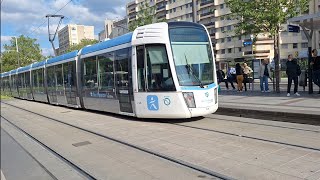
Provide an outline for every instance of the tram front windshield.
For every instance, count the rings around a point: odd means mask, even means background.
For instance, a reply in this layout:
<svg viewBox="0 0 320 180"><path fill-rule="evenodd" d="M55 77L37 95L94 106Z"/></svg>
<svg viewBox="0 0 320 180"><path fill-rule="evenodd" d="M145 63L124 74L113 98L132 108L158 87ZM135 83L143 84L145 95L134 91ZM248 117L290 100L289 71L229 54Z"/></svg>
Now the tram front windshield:
<svg viewBox="0 0 320 180"><path fill-rule="evenodd" d="M201 86L210 84L214 82L213 73L213 61L212 52L209 39L207 34L205 30L195 27L177 27L169 29L169 33L175 66L180 86Z"/></svg>

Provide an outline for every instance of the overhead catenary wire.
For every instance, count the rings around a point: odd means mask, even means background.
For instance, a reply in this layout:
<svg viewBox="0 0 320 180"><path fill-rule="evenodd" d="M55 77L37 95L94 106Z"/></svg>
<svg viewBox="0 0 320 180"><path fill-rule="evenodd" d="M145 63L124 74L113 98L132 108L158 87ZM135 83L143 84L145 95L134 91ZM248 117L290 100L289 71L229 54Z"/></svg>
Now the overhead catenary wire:
<svg viewBox="0 0 320 180"><path fill-rule="evenodd" d="M33 29L31 33L30 33L25 36L30 36L31 35L42 26L47 23L47 20L45 20L45 21L38 26L38 27ZM55 15L68 5L69 3L73 1L74 0L69 0L67 3L54 13L52 14Z"/></svg>

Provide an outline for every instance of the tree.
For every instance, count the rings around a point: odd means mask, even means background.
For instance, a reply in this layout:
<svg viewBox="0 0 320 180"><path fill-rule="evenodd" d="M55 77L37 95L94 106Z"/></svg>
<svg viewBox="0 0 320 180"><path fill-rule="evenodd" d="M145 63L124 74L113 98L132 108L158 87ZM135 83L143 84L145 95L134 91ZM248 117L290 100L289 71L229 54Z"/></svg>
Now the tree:
<svg viewBox="0 0 320 180"><path fill-rule="evenodd" d="M147 2L138 6L139 10L137 14L137 18L131 22L129 24L129 29L130 31L134 31L137 27L149 24L160 22L166 22L166 19L164 18L158 19L156 16L156 6L150 6Z"/></svg>
<svg viewBox="0 0 320 180"><path fill-rule="evenodd" d="M67 52L72 52L70 51L78 50L88 45L90 45L98 43L99 41L95 39L82 39L79 44L72 45L68 48Z"/></svg>
<svg viewBox="0 0 320 180"><path fill-rule="evenodd" d="M280 60L279 47L279 32L282 28L282 24L286 23L289 18L296 16L304 12L308 9L308 4L310 0L226 0L226 2L231 11L231 17L239 22L235 28L235 33L238 35L244 34L247 35L252 35L256 36L261 33L269 36L274 38L274 57L275 65L276 87L276 92L280 92L279 84L280 80L280 71L279 64Z"/></svg>
<svg viewBox="0 0 320 180"><path fill-rule="evenodd" d="M2 65L1 72L4 72L9 71L16 68L25 66L30 64L35 61L39 61L44 59L43 55L41 54L42 52L40 48L40 45L36 43L37 39L35 39L22 35L18 37L16 41L16 37L12 37L9 43L3 46L4 50L1 54L1 61ZM17 47L18 44L18 49Z"/></svg>

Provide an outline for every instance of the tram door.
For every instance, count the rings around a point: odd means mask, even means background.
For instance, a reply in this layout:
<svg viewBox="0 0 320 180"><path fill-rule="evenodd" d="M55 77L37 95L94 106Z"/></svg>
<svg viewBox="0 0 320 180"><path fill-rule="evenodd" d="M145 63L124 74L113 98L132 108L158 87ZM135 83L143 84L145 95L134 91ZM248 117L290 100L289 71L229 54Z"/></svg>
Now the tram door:
<svg viewBox="0 0 320 180"><path fill-rule="evenodd" d="M73 105L77 105L76 97L77 97L76 81L76 63L77 62L73 61L71 62L70 62L63 64L64 74L64 81L65 93L67 101L67 103Z"/></svg>
<svg viewBox="0 0 320 180"><path fill-rule="evenodd" d="M125 112L132 113L133 111L131 102L132 96L133 98L132 91L131 68L129 68L131 65L131 52L128 47L127 49L125 49L119 50L115 52L115 80L117 96L119 100L120 106L120 110L121 112Z"/></svg>

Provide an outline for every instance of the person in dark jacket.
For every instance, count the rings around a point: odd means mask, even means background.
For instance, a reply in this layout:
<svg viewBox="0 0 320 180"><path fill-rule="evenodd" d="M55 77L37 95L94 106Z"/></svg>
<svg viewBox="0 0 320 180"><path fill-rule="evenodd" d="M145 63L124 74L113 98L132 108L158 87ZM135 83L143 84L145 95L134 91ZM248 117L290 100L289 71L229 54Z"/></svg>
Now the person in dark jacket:
<svg viewBox="0 0 320 180"><path fill-rule="evenodd" d="M242 84L244 79L243 75L244 73L243 69L239 63L237 63L236 66L236 75L238 91L241 92L243 91L243 86Z"/></svg>
<svg viewBox="0 0 320 180"><path fill-rule="evenodd" d="M313 80L315 84L319 87L319 91L318 94L320 94L320 57L316 55L318 54L316 53L318 53L316 49L314 49L313 48L312 53L313 58L311 62L313 73Z"/></svg>
<svg viewBox="0 0 320 180"><path fill-rule="evenodd" d="M298 88L298 76L301 74L300 67L297 63L295 59L294 61L291 54L289 54L288 57L288 59L286 63L286 73L288 77L287 95L288 96L290 96L290 92L292 81L293 79L294 83L294 93L296 96L300 96L301 95L297 92Z"/></svg>

